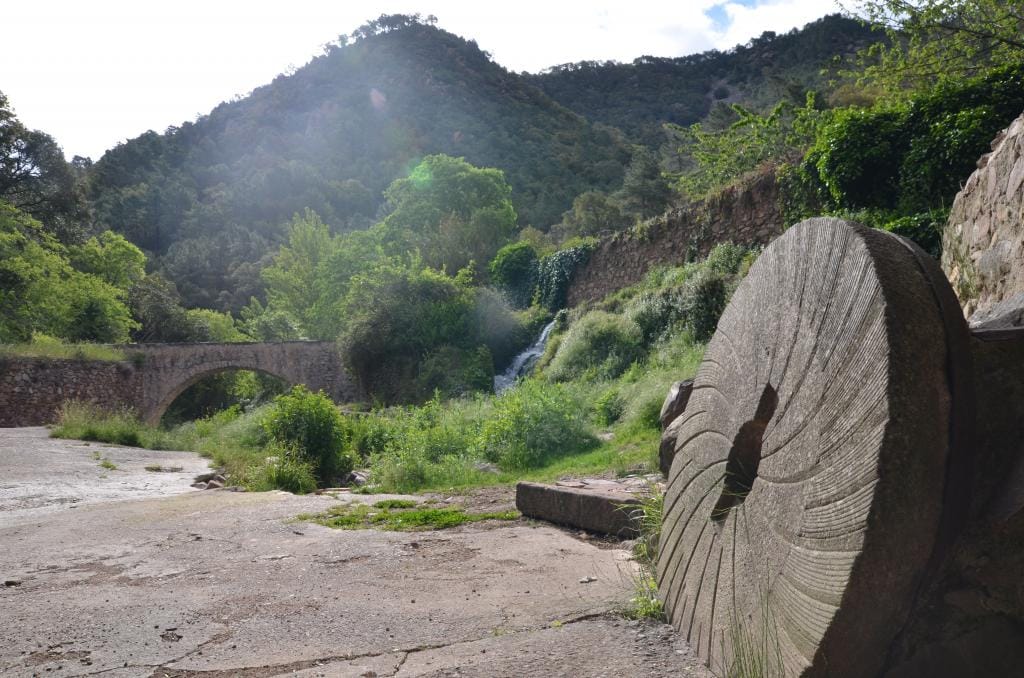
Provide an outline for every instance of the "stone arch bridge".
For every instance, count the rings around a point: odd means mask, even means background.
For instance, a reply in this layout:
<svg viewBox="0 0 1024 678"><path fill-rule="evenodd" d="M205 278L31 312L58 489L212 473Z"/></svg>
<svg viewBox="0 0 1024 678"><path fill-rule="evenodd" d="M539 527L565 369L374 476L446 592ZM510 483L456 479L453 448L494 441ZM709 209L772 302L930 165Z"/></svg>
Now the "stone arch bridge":
<svg viewBox="0 0 1024 678"><path fill-rule="evenodd" d="M0 426L20 426L39 425L54 422L62 404L70 400L91 402L106 408L131 408L146 422L157 423L170 404L190 386L206 377L229 370L250 370L273 375L292 385L303 384L313 391L322 390L338 403L358 401L361 395L356 383L345 370L336 345L330 342L295 341L291 342L257 343L139 344L119 346L126 356L125 361L58 360L30 358L0 359Z"/></svg>

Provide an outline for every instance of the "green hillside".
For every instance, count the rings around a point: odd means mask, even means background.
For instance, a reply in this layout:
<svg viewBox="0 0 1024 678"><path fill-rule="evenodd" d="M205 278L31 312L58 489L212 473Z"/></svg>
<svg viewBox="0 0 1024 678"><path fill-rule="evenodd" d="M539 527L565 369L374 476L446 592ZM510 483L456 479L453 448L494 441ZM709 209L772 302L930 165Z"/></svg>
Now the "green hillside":
<svg viewBox="0 0 1024 678"><path fill-rule="evenodd" d="M749 42L726 51L715 50L676 58L642 56L631 63L601 62L580 62L555 66L538 75L525 75L526 79L557 101L590 120L619 128L634 140L656 145L664 140L660 125L665 122L686 126L700 121L711 112L716 102L737 103L758 108L770 107L785 97L801 103L806 90L827 90L827 78L822 72L832 64L836 56L849 56L869 44L881 39L880 34L854 20L837 15L831 15L782 35L766 32Z"/></svg>
<svg viewBox="0 0 1024 678"><path fill-rule="evenodd" d="M631 154L614 131L598 128L554 102L523 79L498 65L475 44L410 17L385 17L362 28L347 44L330 46L324 54L290 75L283 75L243 99L219 105L209 115L160 134L150 132L107 152L90 170L90 193L97 225L116 229L142 248L157 255L169 276L178 284L188 304L238 309L258 288L258 261L276 245L290 216L310 207L337 231L371 225L382 205L382 190L427 154L441 153L464 158L474 165L504 170L521 225L545 226L558 221L578 193L616 188Z"/></svg>

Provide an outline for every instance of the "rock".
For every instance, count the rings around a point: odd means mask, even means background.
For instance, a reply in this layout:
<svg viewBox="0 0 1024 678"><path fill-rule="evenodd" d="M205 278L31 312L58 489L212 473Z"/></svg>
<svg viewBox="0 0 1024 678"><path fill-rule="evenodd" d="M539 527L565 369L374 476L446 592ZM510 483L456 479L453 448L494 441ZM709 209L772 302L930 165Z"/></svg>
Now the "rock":
<svg viewBox="0 0 1024 678"><path fill-rule="evenodd" d="M676 451L676 429L673 427L664 431L660 443L658 457L659 455L659 470L667 480Z"/></svg>
<svg viewBox="0 0 1024 678"><path fill-rule="evenodd" d="M1024 292L1020 292L985 309L977 311L970 317L969 322L972 330L1005 329L1024 326Z"/></svg>
<svg viewBox="0 0 1024 678"><path fill-rule="evenodd" d="M632 494L618 489L586 487L570 487L524 482L518 482L516 489L516 507L523 515L555 523L630 539L639 535L639 521L635 511L640 505L640 500Z"/></svg>
<svg viewBox="0 0 1024 678"><path fill-rule="evenodd" d="M218 475L216 472L210 472L197 475L194 479L195 484L208 482L213 479Z"/></svg>
<svg viewBox="0 0 1024 678"><path fill-rule="evenodd" d="M4 580L4 587L16 587L21 586L22 582L19 580Z"/></svg>
<svg viewBox="0 0 1024 678"><path fill-rule="evenodd" d="M191 488L192 487L199 490L203 490L207 489L207 482L196 482L191 484Z"/></svg>
<svg viewBox="0 0 1024 678"><path fill-rule="evenodd" d="M693 386L693 380L677 381L671 386L662 406L659 417L662 430L665 430L677 417L683 413L689 400Z"/></svg>
<svg viewBox="0 0 1024 678"><path fill-rule="evenodd" d="M580 579L579 578L579 583L584 584L592 583L597 581L597 578L592 576L586 576Z"/></svg>
<svg viewBox="0 0 1024 678"><path fill-rule="evenodd" d="M224 482L222 479L214 478L209 481L206 485L205 489L209 490L212 489L218 489L224 487Z"/></svg>
<svg viewBox="0 0 1024 678"><path fill-rule="evenodd" d="M670 389L663 404L659 418L663 432L659 450L659 470L667 479L676 450L673 424L685 410L692 392L693 380L676 381Z"/></svg>

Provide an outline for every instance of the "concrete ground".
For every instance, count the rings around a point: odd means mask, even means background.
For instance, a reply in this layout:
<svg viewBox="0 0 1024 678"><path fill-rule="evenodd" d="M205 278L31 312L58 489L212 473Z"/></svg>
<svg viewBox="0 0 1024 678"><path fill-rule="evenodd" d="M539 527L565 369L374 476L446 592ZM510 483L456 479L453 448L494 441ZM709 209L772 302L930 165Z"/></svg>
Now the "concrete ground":
<svg viewBox="0 0 1024 678"><path fill-rule="evenodd" d="M601 547L557 528L525 522L479 523L450 530L409 533L335 530L294 520L299 513L321 511L340 501L332 497L190 489L191 476L206 469L194 455L110 447L47 439L45 429L0 429L0 674L16 676L278 676L709 676L668 625L629 621L617 613L631 597L634 567L625 549ZM102 469L92 453L98 449L119 468ZM155 464L183 469L175 473L143 471ZM351 496L341 501L374 501L379 497Z"/></svg>

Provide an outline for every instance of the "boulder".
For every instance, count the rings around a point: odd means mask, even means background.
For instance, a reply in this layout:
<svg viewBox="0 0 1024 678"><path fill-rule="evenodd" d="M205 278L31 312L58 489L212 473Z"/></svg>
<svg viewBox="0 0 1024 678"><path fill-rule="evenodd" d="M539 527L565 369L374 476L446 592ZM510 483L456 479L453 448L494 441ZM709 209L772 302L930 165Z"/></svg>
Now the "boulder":
<svg viewBox="0 0 1024 678"><path fill-rule="evenodd" d="M661 410L660 419L663 434L659 450L659 468L662 474L667 478L675 453L675 447L676 437L672 425L684 411L691 395L693 386L693 379L675 382L670 389L666 397Z"/></svg>
<svg viewBox="0 0 1024 678"><path fill-rule="evenodd" d="M675 382L670 388L661 408L659 419L662 430L664 430L684 411L689 400L693 385L693 379Z"/></svg>

